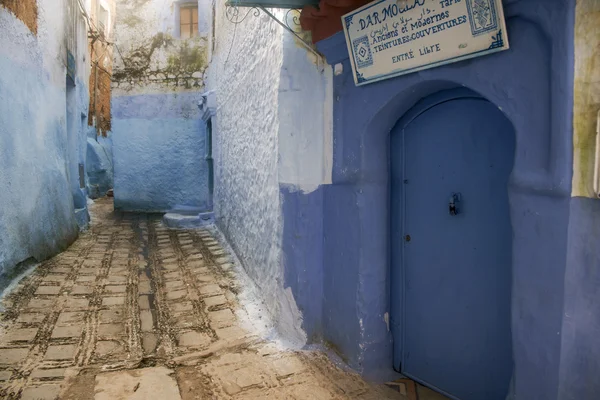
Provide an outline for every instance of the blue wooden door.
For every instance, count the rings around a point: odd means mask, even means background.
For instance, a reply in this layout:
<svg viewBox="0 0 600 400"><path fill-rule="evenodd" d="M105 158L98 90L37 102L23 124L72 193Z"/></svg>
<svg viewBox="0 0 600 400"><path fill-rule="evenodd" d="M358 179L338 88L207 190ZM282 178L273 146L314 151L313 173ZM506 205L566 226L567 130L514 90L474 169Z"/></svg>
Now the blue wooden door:
<svg viewBox="0 0 600 400"><path fill-rule="evenodd" d="M462 400L504 400L508 390L513 367L510 322L512 236L507 187L513 164L515 147L512 125L497 108L487 101L477 98L461 98L440 103L423 112L405 126L398 125L392 133L392 158L393 255L392 314L403 316L394 322L395 353L395 367L406 375L454 398Z"/></svg>

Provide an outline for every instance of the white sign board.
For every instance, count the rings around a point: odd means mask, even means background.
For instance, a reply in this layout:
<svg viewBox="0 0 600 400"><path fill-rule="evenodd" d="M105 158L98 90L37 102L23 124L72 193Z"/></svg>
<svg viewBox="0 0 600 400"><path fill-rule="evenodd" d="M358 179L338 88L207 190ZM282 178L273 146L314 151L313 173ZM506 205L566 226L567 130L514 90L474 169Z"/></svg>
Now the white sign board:
<svg viewBox="0 0 600 400"><path fill-rule="evenodd" d="M356 85L361 85L420 70L504 50L509 48L501 0L377 0L343 16L342 21Z"/></svg>

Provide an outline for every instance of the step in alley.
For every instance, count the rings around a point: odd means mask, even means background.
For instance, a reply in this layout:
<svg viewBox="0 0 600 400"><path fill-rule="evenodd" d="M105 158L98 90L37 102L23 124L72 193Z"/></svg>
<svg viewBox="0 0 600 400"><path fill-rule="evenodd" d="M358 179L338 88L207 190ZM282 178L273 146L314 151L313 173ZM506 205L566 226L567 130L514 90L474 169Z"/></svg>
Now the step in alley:
<svg viewBox="0 0 600 400"><path fill-rule="evenodd" d="M240 296L244 289L237 267L210 230L169 230L161 224L160 216L114 213L111 199L100 199L92 206L93 226L65 251L41 264L4 298L0 336L0 399L111 399L292 399L402 399L406 397L383 386L372 385L335 365L321 352L285 350L280 344L263 339L254 327L262 321L251 316Z"/></svg>

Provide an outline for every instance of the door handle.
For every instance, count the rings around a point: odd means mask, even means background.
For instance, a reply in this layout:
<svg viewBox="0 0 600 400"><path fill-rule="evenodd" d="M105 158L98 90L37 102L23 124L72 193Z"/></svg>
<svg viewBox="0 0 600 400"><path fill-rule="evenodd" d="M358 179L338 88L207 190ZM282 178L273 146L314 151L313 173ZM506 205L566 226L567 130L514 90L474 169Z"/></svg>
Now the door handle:
<svg viewBox="0 0 600 400"><path fill-rule="evenodd" d="M449 214L452 216L459 214L459 204L461 200L461 194L459 193L452 193L449 200L449 206L448 204L449 210Z"/></svg>

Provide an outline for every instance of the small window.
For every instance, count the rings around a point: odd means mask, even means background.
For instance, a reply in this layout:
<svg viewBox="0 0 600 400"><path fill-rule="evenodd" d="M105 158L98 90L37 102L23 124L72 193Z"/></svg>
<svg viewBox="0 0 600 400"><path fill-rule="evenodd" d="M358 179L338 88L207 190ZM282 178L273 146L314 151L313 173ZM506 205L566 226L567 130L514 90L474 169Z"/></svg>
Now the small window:
<svg viewBox="0 0 600 400"><path fill-rule="evenodd" d="M98 19L98 28L100 32L104 37L108 37L109 35L109 30L108 32L110 14L107 8L102 4L100 4Z"/></svg>
<svg viewBox="0 0 600 400"><path fill-rule="evenodd" d="M198 7L195 3L191 5L182 5L180 9L180 35L181 39L186 39L198 36Z"/></svg>

